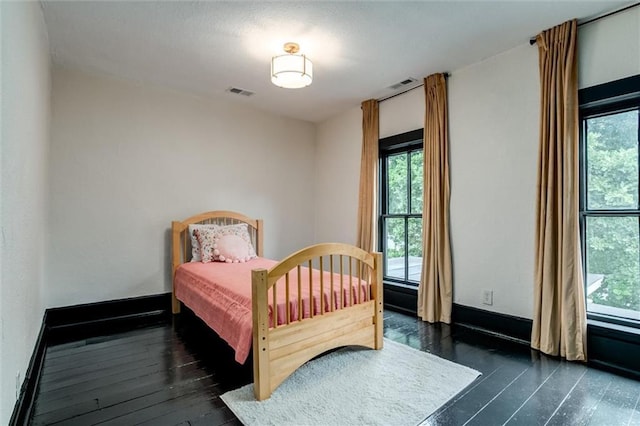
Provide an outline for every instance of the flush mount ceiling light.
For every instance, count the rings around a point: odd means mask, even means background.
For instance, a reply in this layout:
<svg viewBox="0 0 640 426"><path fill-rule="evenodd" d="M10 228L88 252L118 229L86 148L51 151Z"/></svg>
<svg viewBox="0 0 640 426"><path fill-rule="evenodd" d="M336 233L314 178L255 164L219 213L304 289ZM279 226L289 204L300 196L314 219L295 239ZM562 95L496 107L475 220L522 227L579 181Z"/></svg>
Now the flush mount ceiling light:
<svg viewBox="0 0 640 426"><path fill-rule="evenodd" d="M285 88L300 88L308 86L312 83L312 63L304 54L297 54L299 47L298 43L284 43L284 50L287 54L272 57L271 66L271 82L277 86Z"/></svg>

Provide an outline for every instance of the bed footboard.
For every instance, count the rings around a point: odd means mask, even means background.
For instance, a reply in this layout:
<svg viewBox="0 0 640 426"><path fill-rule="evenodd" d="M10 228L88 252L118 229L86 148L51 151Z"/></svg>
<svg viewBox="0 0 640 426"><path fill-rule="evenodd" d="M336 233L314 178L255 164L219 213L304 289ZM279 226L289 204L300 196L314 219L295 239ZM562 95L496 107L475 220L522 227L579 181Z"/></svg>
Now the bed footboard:
<svg viewBox="0 0 640 426"><path fill-rule="evenodd" d="M257 268L252 273L254 392L257 400L267 399L276 388L301 365L326 351L346 345L358 345L380 350L383 344L382 255L378 253L369 253L351 245L328 243L309 247L291 255L269 270Z"/></svg>

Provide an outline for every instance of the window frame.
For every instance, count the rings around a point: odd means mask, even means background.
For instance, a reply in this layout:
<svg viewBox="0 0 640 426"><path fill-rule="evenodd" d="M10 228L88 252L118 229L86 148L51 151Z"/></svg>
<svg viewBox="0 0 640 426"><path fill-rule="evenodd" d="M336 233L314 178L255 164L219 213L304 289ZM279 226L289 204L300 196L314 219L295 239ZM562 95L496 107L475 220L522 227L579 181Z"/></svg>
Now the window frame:
<svg viewBox="0 0 640 426"><path fill-rule="evenodd" d="M417 129L404 133L379 139L379 179L378 225L378 246L383 255L383 283L415 289L420 284L409 280L408 271L408 222L409 218L423 218L423 213L411 213L411 165L409 160L407 164L407 192L408 200L407 207L408 213L388 213L388 199L387 158L393 155L418 151L422 151L424 156L423 142L424 129ZM386 242L387 244L385 220L389 218L404 218L405 224L405 233L404 237L405 249L405 280L387 275L387 269Z"/></svg>
<svg viewBox="0 0 640 426"><path fill-rule="evenodd" d="M588 209L587 166L588 166L586 124L588 119L620 113L638 109L638 142L640 146L640 75L630 77L579 90L579 112L578 116L579 132L579 218L581 251L586 303L587 278L587 247L586 236L587 228L586 223L588 217L636 217L639 222L638 232L640 233L640 196L635 209ZM630 318L589 311L586 305L588 319L619 325L640 328L640 321ZM638 168L640 176L640 151L638 157Z"/></svg>

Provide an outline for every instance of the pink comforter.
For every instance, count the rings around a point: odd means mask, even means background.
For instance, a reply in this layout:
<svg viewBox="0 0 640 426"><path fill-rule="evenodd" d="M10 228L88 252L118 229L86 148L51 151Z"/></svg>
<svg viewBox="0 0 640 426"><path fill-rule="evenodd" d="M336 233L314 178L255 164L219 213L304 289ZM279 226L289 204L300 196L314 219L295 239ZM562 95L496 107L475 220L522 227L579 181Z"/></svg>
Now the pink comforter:
<svg viewBox="0 0 640 426"><path fill-rule="evenodd" d="M187 306L235 350L235 360L244 364L251 350L252 336L251 270L263 268L269 269L278 262L263 258L256 258L249 262L236 264L216 262L208 263L194 262L182 264L176 271L175 282L175 293L177 298ZM354 278L352 295L348 294L348 277L344 278L342 298L340 294L340 276L334 273L333 309L331 309L332 300L330 288L331 276L328 272L324 272L324 297L320 297L320 290L315 286L313 290L313 297L309 297L308 268L301 268L302 292L302 318L308 318L310 314L310 306L313 305L313 315L321 312L320 300L324 300L324 312L358 302L357 282ZM277 324L286 324L287 307L284 278L277 282ZM290 274L289 321L298 320L297 273L294 269ZM366 300L366 289L364 281L361 285L360 301ZM313 283L319 282L320 271L313 270ZM271 303L269 307L270 322L273 326L273 308ZM268 300L272 301L271 291Z"/></svg>

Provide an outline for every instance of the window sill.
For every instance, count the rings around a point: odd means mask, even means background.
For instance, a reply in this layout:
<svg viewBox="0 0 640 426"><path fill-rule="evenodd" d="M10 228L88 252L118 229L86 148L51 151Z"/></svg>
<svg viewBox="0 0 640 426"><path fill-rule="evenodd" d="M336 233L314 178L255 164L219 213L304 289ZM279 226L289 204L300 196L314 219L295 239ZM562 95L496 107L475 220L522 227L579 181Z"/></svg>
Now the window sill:
<svg viewBox="0 0 640 426"><path fill-rule="evenodd" d="M594 314L600 316L607 321L605 318L612 318L614 323L627 323L640 325L640 312L636 310L626 309L603 305L587 301L587 310L588 314Z"/></svg>
<svg viewBox="0 0 640 426"><path fill-rule="evenodd" d="M614 330L621 332L628 332L633 334L640 333L640 321L633 318L622 317L615 315L611 315L610 312L606 312L599 310L592 309L588 306L587 316L588 324L603 328Z"/></svg>
<svg viewBox="0 0 640 426"><path fill-rule="evenodd" d="M632 327L591 318L588 318L587 323L588 331L593 334L607 336L628 342L640 344L640 328Z"/></svg>

